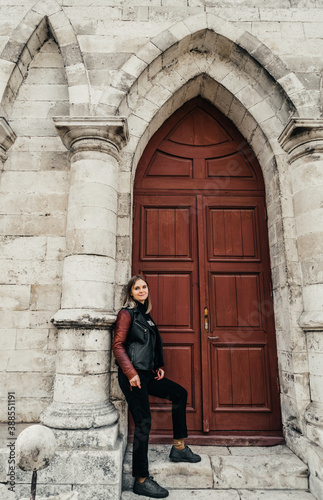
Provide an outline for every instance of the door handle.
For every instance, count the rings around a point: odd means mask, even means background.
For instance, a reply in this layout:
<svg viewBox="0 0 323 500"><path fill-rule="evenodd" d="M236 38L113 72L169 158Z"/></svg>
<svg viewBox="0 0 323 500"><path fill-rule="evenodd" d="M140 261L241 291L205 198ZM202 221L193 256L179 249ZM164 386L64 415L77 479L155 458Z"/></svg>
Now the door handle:
<svg viewBox="0 0 323 500"><path fill-rule="evenodd" d="M208 336L208 339L211 340L219 340L219 337L216 336L212 337Z"/></svg>
<svg viewBox="0 0 323 500"><path fill-rule="evenodd" d="M206 333L210 332L209 331L209 324L208 313L208 309L206 306L204 309L204 328Z"/></svg>

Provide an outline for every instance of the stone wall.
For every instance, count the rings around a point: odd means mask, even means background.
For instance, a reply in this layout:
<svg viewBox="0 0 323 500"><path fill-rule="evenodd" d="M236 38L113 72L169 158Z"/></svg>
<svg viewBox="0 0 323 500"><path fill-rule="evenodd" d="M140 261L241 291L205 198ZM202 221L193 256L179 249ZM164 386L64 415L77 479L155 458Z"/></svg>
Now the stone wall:
<svg viewBox="0 0 323 500"><path fill-rule="evenodd" d="M60 307L62 264L65 250L66 212L69 181L69 164L66 151L57 135L51 116L59 114L68 114L69 108L67 83L61 55L57 44L52 39L46 42L30 64L26 78L21 85L10 114L10 123L17 136L1 175L1 283L0 287L1 357L1 385L2 391L1 420L6 421L6 401L7 390L15 391L19 399L17 413L18 421L27 422L39 420L40 411L46 408L51 400L53 377L55 371L56 331L49 319Z"/></svg>

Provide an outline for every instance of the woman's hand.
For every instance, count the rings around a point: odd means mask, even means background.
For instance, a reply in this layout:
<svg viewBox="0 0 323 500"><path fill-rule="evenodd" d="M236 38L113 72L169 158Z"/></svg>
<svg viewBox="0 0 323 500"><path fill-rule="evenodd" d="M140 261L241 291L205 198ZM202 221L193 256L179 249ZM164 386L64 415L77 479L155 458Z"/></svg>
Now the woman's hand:
<svg viewBox="0 0 323 500"><path fill-rule="evenodd" d="M164 370L160 368L156 371L156 374L155 379L160 380L164 378L165 374Z"/></svg>
<svg viewBox="0 0 323 500"><path fill-rule="evenodd" d="M139 387L137 388L141 389L141 384L139 375L138 374L136 375L129 381L131 388L132 391L132 387Z"/></svg>

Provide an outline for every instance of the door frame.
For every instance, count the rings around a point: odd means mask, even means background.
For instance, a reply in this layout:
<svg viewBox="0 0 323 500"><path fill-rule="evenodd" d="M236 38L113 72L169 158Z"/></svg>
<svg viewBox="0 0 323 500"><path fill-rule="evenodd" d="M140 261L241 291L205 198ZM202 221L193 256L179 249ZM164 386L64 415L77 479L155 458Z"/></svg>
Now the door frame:
<svg viewBox="0 0 323 500"><path fill-rule="evenodd" d="M227 442L229 438L230 443L241 444L246 442L256 444L275 444L283 442L282 431L274 432L273 430L270 435L261 437L257 436L255 432L251 431L244 431L242 437L240 432L229 431L229 433L223 431L222 436L212 437L212 441L218 443ZM142 156L141 161L143 161L148 150L155 149L159 139L159 135L165 124L161 128L152 138ZM207 391L208 370L206 366L202 371L203 382L202 386L206 388L205 393ZM205 414L209 414L209 410L210 404L209 397L205 397L203 402ZM178 122L177 116L180 110L178 110L165 122L170 124ZM203 326L202 314L200 314L201 343L207 344L207 340L205 335L202 336ZM200 298L200 311L202 311L205 303L205 298L201 293ZM205 278L199 275L201 289L205 290ZM201 435L196 437L197 441L195 442L201 442L201 438L203 441L203 436ZM134 193L136 190L136 184L138 171L137 170L134 186ZM206 432L209 424L206 419L204 423ZM181 110L186 106L190 106L194 99L182 107ZM200 256L204 255L204 253L200 247L199 250ZM198 237L199 245L202 245L202 238ZM163 441L163 436L158 437L158 442ZM200 226L199 231L204 231L204 227ZM207 436L207 441L210 442L210 435ZM238 129L236 129L238 136L240 136ZM195 438L191 438L191 442L193 442ZM260 166L258 166L259 171L261 172ZM134 238L133 245L135 244L135 236ZM224 116L223 114L224 119L229 120ZM202 203L202 197L199 202ZM160 194L164 194L161 190ZM203 195L207 195L206 191Z"/></svg>

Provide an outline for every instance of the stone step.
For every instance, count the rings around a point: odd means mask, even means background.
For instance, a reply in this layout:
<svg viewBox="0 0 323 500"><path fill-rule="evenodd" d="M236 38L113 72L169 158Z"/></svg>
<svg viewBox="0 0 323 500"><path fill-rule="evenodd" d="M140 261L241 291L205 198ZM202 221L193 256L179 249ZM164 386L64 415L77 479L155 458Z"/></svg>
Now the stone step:
<svg viewBox="0 0 323 500"><path fill-rule="evenodd" d="M181 490L175 489L173 490L169 490L169 495L167 498L170 500L186 500L190 499L199 500L315 500L314 496L309 492L302 490L269 490L271 491L265 490L208 490L203 489L197 490ZM147 497L135 494L129 491L123 491L121 499L124 500L147 500Z"/></svg>
<svg viewBox="0 0 323 500"><path fill-rule="evenodd" d="M202 458L201 462L196 464L174 463L170 461L168 456L170 447L166 445L154 445L149 447L150 474L164 487L176 490L200 490L204 489L229 490L249 489L262 490L308 490L308 470L306 465L285 446L263 447L226 447L204 446L192 446L193 451L199 453ZM123 490L131 490L134 481L131 475L131 453L127 451L124 462Z"/></svg>

